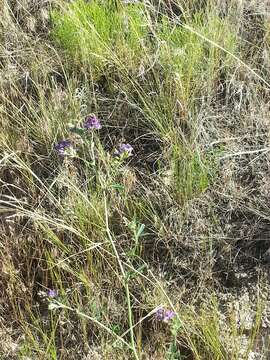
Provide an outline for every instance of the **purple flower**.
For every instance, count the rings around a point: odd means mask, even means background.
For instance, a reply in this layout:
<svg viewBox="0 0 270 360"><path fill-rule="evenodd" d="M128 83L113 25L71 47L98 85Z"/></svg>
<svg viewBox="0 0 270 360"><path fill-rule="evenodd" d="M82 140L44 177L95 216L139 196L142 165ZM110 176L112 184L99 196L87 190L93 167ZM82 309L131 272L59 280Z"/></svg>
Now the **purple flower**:
<svg viewBox="0 0 270 360"><path fill-rule="evenodd" d="M58 293L58 291L54 289L49 289L51 290L48 290L47 294L49 298L53 298L57 297Z"/></svg>
<svg viewBox="0 0 270 360"><path fill-rule="evenodd" d="M90 116L89 116L84 123L84 125L83 125L85 129L89 130L94 129L101 129L101 127L102 127L99 119L94 115Z"/></svg>
<svg viewBox="0 0 270 360"><path fill-rule="evenodd" d="M176 313L173 311L168 309L162 308L161 308L156 311L155 316L158 321L168 322L176 316Z"/></svg>
<svg viewBox="0 0 270 360"><path fill-rule="evenodd" d="M67 150L71 148L72 146L71 141L69 140L61 140L61 141L57 143L54 147L54 148L58 153L58 154L63 156L67 155Z"/></svg>
<svg viewBox="0 0 270 360"><path fill-rule="evenodd" d="M117 150L115 150L114 155L119 156L121 156L123 154L127 155L128 157L132 156L133 148L130 144L121 144Z"/></svg>

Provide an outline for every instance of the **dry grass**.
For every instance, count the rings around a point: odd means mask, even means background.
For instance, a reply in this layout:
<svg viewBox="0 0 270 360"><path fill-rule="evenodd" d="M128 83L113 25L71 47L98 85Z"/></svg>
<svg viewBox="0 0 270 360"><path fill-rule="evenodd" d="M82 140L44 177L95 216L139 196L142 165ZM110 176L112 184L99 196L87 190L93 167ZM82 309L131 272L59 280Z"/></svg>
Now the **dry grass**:
<svg viewBox="0 0 270 360"><path fill-rule="evenodd" d="M118 1L4 1L0 2L0 234L0 291L0 359L192 359L213 360L268 359L269 355L269 211L269 10L267 2L223 1L146 1L130 3ZM68 138L76 145L76 155L62 157L53 149L56 142ZM101 130L81 131L80 127L89 114L95 114L103 124ZM122 143L130 143L134 149L131 157L116 157L113 152ZM160 307L175 312L174 318L168 322L158 321L156 313ZM50 299L48 291L56 289L58 295Z"/></svg>

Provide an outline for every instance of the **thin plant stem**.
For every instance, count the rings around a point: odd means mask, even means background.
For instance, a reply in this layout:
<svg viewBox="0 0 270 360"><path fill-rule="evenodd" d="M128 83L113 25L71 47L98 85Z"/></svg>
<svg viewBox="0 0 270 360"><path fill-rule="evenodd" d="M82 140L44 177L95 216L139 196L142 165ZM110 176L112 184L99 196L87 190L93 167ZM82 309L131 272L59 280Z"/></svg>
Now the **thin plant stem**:
<svg viewBox="0 0 270 360"><path fill-rule="evenodd" d="M139 360L139 356L136 349L133 329L134 329L133 323L132 312L130 297L130 293L128 283L128 279L118 252L115 245L113 238L110 231L108 217L108 211L107 206L106 195L104 191L104 199L105 217L106 231L111 244L117 260L122 275L124 280L124 285L126 294L128 310L128 316L130 331L130 336L132 349L136 360Z"/></svg>

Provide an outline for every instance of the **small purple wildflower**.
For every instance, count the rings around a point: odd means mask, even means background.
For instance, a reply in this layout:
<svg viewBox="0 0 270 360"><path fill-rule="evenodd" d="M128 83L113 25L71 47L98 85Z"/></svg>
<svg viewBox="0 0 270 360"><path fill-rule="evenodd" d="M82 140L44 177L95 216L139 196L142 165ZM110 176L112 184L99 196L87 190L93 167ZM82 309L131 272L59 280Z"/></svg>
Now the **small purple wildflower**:
<svg viewBox="0 0 270 360"><path fill-rule="evenodd" d="M121 156L123 154L127 155L128 157L132 156L132 153L134 149L133 148L130 144L121 144L117 150L115 150L114 155L119 156Z"/></svg>
<svg viewBox="0 0 270 360"><path fill-rule="evenodd" d="M47 294L49 298L53 298L57 297L58 293L57 290L53 289L49 289L51 290L48 290Z"/></svg>
<svg viewBox="0 0 270 360"><path fill-rule="evenodd" d="M84 123L84 128L88 130L95 129L99 130L102 127L99 119L94 115L90 116L89 116Z"/></svg>
<svg viewBox="0 0 270 360"><path fill-rule="evenodd" d="M72 147L71 141L69 140L61 140L61 141L57 143L54 147L54 148L58 153L59 155L64 156L68 153L65 152L70 148Z"/></svg>
<svg viewBox="0 0 270 360"><path fill-rule="evenodd" d="M176 313L173 311L168 309L162 308L160 308L156 311L155 316L158 321L168 322L176 316Z"/></svg>

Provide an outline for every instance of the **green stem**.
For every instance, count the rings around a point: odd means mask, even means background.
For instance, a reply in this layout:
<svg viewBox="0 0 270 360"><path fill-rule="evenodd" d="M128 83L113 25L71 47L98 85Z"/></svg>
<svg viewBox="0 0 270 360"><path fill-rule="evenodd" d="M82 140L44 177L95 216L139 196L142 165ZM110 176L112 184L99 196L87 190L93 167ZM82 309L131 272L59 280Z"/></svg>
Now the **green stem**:
<svg viewBox="0 0 270 360"><path fill-rule="evenodd" d="M128 279L125 272L124 268L117 250L113 239L109 228L108 215L106 198L106 194L104 193L105 214L106 218L106 231L114 252L119 265L120 270L122 274L124 281L124 285L127 299L128 315L129 324L130 332L131 345L133 350L134 355L136 360L140 360L137 352L135 343L134 334L134 330L132 314L132 310L130 298L130 293L128 283Z"/></svg>

